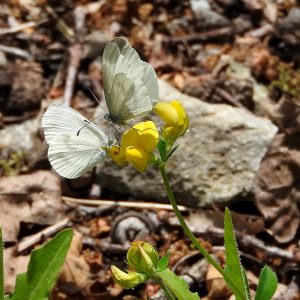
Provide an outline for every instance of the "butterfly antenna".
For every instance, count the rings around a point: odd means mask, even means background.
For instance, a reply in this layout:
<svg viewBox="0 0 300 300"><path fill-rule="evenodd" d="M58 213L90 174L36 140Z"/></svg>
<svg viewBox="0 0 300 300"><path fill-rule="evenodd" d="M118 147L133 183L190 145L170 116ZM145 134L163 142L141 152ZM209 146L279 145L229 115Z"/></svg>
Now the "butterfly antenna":
<svg viewBox="0 0 300 300"><path fill-rule="evenodd" d="M99 105L100 103L100 102L96 96L90 88L88 87L89 90L93 97L96 101Z"/></svg>
<svg viewBox="0 0 300 300"><path fill-rule="evenodd" d="M83 129L91 122L87 120L85 120L83 121L87 123L79 129L77 133L77 135L78 137L80 133L82 129Z"/></svg>
<svg viewBox="0 0 300 300"><path fill-rule="evenodd" d="M91 125L92 127L97 126L90 121L92 121L98 118L99 117L103 116L105 114L101 114L95 117L90 120L85 119L84 121L86 124L84 125L78 130L77 135L78 137L82 129L84 129L87 125Z"/></svg>

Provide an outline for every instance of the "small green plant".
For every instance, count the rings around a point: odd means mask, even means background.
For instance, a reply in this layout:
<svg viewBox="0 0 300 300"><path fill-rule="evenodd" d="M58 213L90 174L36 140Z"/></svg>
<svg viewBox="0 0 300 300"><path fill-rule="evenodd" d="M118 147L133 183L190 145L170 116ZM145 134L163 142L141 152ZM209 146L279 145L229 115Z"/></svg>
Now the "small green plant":
<svg viewBox="0 0 300 300"><path fill-rule="evenodd" d="M114 280L123 287L127 289L133 288L140 284L145 282L149 279L151 279L158 283L169 299L176 300L174 299L183 300L187 299L192 300L198 300L199 298L198 294L190 292L187 283L168 268L169 254L166 255L160 259L156 248L145 242L137 242L133 242L127 253L126 259L130 270L126 273L114 266L111 267Z"/></svg>
<svg viewBox="0 0 300 300"><path fill-rule="evenodd" d="M270 87L274 89L275 88L288 95L299 99L300 91L300 69L294 70L291 66L281 63L280 63L277 68L278 72L278 79L275 80L271 82Z"/></svg>
<svg viewBox="0 0 300 300"><path fill-rule="evenodd" d="M0 150L1 154L0 163L0 175L7 176L13 176L27 171L28 169L27 164L26 166L27 161L25 152L21 150L19 151L10 151L5 149L1 149L3 150Z"/></svg>
<svg viewBox="0 0 300 300"><path fill-rule="evenodd" d="M0 240L2 247L0 247L0 300L45 300L49 299L49 295L55 283L65 259L72 240L73 232L71 229L67 229L60 232L51 240L39 248L32 251L28 265L27 272L18 275L16 281L14 292L10 295L4 296L4 285L3 262L3 248L2 233L0 228Z"/></svg>

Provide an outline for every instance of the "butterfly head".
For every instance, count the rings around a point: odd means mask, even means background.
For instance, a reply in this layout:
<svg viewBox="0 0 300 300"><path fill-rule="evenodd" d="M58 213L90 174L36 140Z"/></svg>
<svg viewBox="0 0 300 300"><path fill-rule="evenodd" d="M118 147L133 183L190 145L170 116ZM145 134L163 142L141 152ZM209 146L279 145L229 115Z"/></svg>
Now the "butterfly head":
<svg viewBox="0 0 300 300"><path fill-rule="evenodd" d="M110 124L111 125L114 127L113 125L117 125L119 127L127 125L127 123L123 120L121 120L115 116L111 115L112 114L107 113L104 117Z"/></svg>

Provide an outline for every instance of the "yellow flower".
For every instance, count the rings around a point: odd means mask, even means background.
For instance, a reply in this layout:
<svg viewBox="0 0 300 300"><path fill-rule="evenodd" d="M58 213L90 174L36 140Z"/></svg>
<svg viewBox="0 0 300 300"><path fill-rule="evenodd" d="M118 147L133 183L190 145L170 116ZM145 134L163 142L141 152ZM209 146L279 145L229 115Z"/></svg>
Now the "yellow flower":
<svg viewBox="0 0 300 300"><path fill-rule="evenodd" d="M115 266L113 265L111 266L112 276L113 278L116 283L117 283L125 289L131 289L142 283L144 283L148 278L145 274L141 274L136 272L127 272L129 273L124 272Z"/></svg>
<svg viewBox="0 0 300 300"><path fill-rule="evenodd" d="M165 123L163 130L163 135L166 140L174 140L185 133L189 126L189 119L185 110L182 104L177 99L169 103L163 102L158 102L154 107L154 111Z"/></svg>
<svg viewBox="0 0 300 300"><path fill-rule="evenodd" d="M103 149L107 151L107 152L115 163L120 166L127 164L127 161L124 155L120 155L120 147L115 145L113 145L113 146L109 148L110 147L103 147Z"/></svg>
<svg viewBox="0 0 300 300"><path fill-rule="evenodd" d="M157 129L155 125L152 121L148 121L144 122L141 122L137 124L123 134L120 146L113 146L110 148L104 148L109 154L114 162L118 165L122 166L128 163L132 164L137 170L141 172L145 171L148 166L154 150L158 142L159 135Z"/></svg>
<svg viewBox="0 0 300 300"><path fill-rule="evenodd" d="M139 272L147 274L149 276L153 275L155 273L157 264L159 260L159 256L157 251L151 244L141 241L136 241L131 243L131 246L127 253L127 262L129 266L133 268Z"/></svg>

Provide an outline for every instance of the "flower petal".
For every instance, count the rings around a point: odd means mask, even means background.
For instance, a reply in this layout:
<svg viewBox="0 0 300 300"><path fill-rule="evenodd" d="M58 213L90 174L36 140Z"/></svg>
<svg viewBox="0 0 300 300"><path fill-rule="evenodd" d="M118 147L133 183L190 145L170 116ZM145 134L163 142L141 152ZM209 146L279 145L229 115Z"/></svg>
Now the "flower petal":
<svg viewBox="0 0 300 300"><path fill-rule="evenodd" d="M172 140L177 138L180 135L181 131L177 126L165 126L162 131L164 139L168 140Z"/></svg>
<svg viewBox="0 0 300 300"><path fill-rule="evenodd" d="M185 133L188 128L189 122L188 117L184 108L180 101L176 100L174 101L173 101L169 104L176 110L178 117L178 129L180 133L179 135L181 135Z"/></svg>
<svg viewBox="0 0 300 300"><path fill-rule="evenodd" d="M146 151L139 147L128 147L126 150L126 158L130 164L131 163L139 172L144 172L146 169L148 165L150 160L150 156Z"/></svg>
<svg viewBox="0 0 300 300"><path fill-rule="evenodd" d="M136 130L135 127L131 128L124 133L121 140L121 148L128 148L126 147L137 145L139 140L139 134L137 130Z"/></svg>
<svg viewBox="0 0 300 300"><path fill-rule="evenodd" d="M153 111L169 126L173 126L177 125L178 119L178 115L176 109L169 104L170 103L163 102L159 102L154 106Z"/></svg>
<svg viewBox="0 0 300 300"><path fill-rule="evenodd" d="M140 127L142 129L138 131L139 135L139 141L138 146L142 148L147 152L152 152L155 148L158 142L159 136L158 130L157 129L155 125L152 121L145 121L147 122L143 122L143 129L141 125ZM134 128L138 129L138 126L137 126L132 127ZM137 124L138 125L142 123Z"/></svg>
<svg viewBox="0 0 300 300"><path fill-rule="evenodd" d="M115 266L113 265L111 266L112 276L113 278L116 283L117 283L125 289L131 289L142 283L143 283L147 280L147 276L144 274L142 274L135 272L126 273L121 270Z"/></svg>
<svg viewBox="0 0 300 300"><path fill-rule="evenodd" d="M125 152L121 154L119 146L113 145L115 146L109 147L103 147L104 151L105 149L108 154L109 154L111 158L117 165L122 166L128 163L126 159Z"/></svg>

